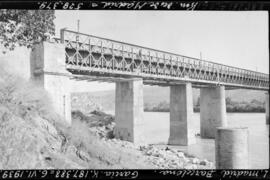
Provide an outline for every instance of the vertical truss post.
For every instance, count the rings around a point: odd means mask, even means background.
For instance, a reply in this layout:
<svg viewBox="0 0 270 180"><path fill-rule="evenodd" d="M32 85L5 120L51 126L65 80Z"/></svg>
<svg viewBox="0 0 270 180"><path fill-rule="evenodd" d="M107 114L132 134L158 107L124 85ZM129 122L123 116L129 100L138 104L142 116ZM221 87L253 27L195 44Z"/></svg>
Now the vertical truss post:
<svg viewBox="0 0 270 180"><path fill-rule="evenodd" d="M114 44L112 42L112 67L113 71L115 67L115 62L114 49Z"/></svg>
<svg viewBox="0 0 270 180"><path fill-rule="evenodd" d="M89 64L91 68L92 66L92 59L91 61L92 57L91 59L92 54L91 43L91 39L89 36L89 42L88 40L89 46Z"/></svg>
<svg viewBox="0 0 270 180"><path fill-rule="evenodd" d="M122 43L122 54L121 67L120 69L124 70L124 45Z"/></svg>
<svg viewBox="0 0 270 180"><path fill-rule="evenodd" d="M166 71L166 65L165 54L163 52L163 62L164 60L163 69L163 75L165 75Z"/></svg>
<svg viewBox="0 0 270 180"><path fill-rule="evenodd" d="M139 52L139 57L141 61L140 64L140 70L142 74L143 71L143 60L142 49L140 49Z"/></svg>
<svg viewBox="0 0 270 180"><path fill-rule="evenodd" d="M262 78L260 76L259 83L259 88L261 85L261 80Z"/></svg>
<svg viewBox="0 0 270 180"><path fill-rule="evenodd" d="M172 60L172 56L170 54L170 75L174 74L172 72L172 65L173 67Z"/></svg>
<svg viewBox="0 0 270 180"><path fill-rule="evenodd" d="M220 82L220 80L219 71L220 73L219 69L219 65L217 65L217 77L218 85Z"/></svg>
<svg viewBox="0 0 270 180"><path fill-rule="evenodd" d="M159 59L158 54L159 53L155 52L156 56L156 74L159 75Z"/></svg>
<svg viewBox="0 0 270 180"><path fill-rule="evenodd" d="M220 74L221 76L220 81L223 81L223 66L221 66L220 69Z"/></svg>
<svg viewBox="0 0 270 180"><path fill-rule="evenodd" d="M188 76L190 79L191 75L190 74L191 72L190 59L189 57L188 59Z"/></svg>
<svg viewBox="0 0 270 180"><path fill-rule="evenodd" d="M177 55L176 60L177 64L175 65L177 65L176 76L177 77L179 77L179 60Z"/></svg>
<svg viewBox="0 0 270 180"><path fill-rule="evenodd" d="M60 29L60 42L63 44L65 41L64 37L65 29L63 28L64 29Z"/></svg>
<svg viewBox="0 0 270 180"><path fill-rule="evenodd" d="M134 58L133 47L131 47L132 60L131 65L131 72L133 72L135 66L134 63L135 65Z"/></svg>
<svg viewBox="0 0 270 180"><path fill-rule="evenodd" d="M78 45L79 41L79 35L80 34L76 33L76 65L78 65L78 61L79 47Z"/></svg>
<svg viewBox="0 0 270 180"><path fill-rule="evenodd" d="M149 61L149 72L151 75L152 67L151 60L150 51L148 51Z"/></svg>
<svg viewBox="0 0 270 180"><path fill-rule="evenodd" d="M100 56L101 62L101 67L99 68L103 68L103 63L104 57L103 46L102 39L101 42L101 58Z"/></svg>
<svg viewBox="0 0 270 180"><path fill-rule="evenodd" d="M241 83L243 86L244 82L244 72L245 71L241 70Z"/></svg>

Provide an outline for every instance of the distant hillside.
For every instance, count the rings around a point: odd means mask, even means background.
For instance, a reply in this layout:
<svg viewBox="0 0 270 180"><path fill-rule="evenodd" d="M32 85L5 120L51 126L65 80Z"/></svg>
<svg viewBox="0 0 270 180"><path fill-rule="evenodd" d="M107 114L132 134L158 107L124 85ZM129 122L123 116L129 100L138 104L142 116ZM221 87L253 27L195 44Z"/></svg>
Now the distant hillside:
<svg viewBox="0 0 270 180"><path fill-rule="evenodd" d="M84 102L87 98L90 101L94 102L102 107L103 110L114 110L115 104L115 92L114 90L111 90L107 91L103 91L87 93L74 93L75 96L79 96L80 98L84 99ZM144 86L144 104L148 104L152 105L154 104L158 104L161 102L169 102L169 87L149 86ZM256 100L262 102L266 101L265 100L265 92L263 91L249 90L242 89L238 90L226 90L226 97L230 97L232 101L239 102L244 102L242 101L250 102L255 99ZM193 89L193 103L196 104L198 100L200 93L199 89Z"/></svg>

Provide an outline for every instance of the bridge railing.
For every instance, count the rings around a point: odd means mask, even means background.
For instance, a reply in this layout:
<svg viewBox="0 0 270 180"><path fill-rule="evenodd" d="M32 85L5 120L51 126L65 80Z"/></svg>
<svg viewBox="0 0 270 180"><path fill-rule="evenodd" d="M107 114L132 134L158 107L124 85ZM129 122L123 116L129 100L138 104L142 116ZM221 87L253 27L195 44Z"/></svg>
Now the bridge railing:
<svg viewBox="0 0 270 180"><path fill-rule="evenodd" d="M225 83L240 84L248 86L259 86L269 88L269 75L262 73L230 66L190 57L168 52L145 47L122 42L77 32L63 29L61 31L61 42L65 44L66 50L66 63L71 68L91 68L91 70L102 70L106 71L108 70L125 72L146 75L167 76L174 77L196 79L199 81L215 81L219 83Z"/></svg>

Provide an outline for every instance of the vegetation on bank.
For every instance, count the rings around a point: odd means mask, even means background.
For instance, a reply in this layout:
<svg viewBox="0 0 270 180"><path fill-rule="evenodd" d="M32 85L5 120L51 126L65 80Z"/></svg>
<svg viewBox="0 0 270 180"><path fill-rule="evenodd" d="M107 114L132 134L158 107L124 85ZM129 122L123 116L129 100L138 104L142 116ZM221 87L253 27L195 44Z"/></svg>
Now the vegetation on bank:
<svg viewBox="0 0 270 180"><path fill-rule="evenodd" d="M0 9L0 44L1 50L4 54L7 51L12 50L18 46L32 47L33 43L37 41L44 40L51 36L55 35L55 27L54 23L55 15L55 11L51 10L28 10L6 9Z"/></svg>
<svg viewBox="0 0 270 180"><path fill-rule="evenodd" d="M114 117L97 110L86 113L76 110L72 110L72 124L68 125L61 116L54 112L49 96L43 88L36 85L21 78L11 74L4 69L2 64L0 64L0 169L158 169L214 169L214 164L206 160L201 160L185 153L180 150L176 150L168 148L159 148L144 143L137 145L129 142L114 138L113 132L115 127Z"/></svg>
<svg viewBox="0 0 270 180"><path fill-rule="evenodd" d="M94 111L87 115L74 111L72 114L72 126L65 123L64 119L54 112L49 96L44 89L22 79L5 71L0 63L0 169L34 169L38 168L45 169L78 169L104 169L145 168L156 168L146 158L141 152L122 147L124 142L119 140L118 144L112 141L112 124L113 118L106 114L98 111ZM132 153L136 151L139 155Z"/></svg>
<svg viewBox="0 0 270 180"><path fill-rule="evenodd" d="M231 98L227 97L226 100L226 108L227 112L250 112L248 113L255 112L265 112L265 102L262 102L258 100L254 99L252 101L248 102L245 101L239 102L231 100ZM163 101L158 104L145 104L144 110L148 112L169 112L170 110L169 105L170 107L169 102L165 101ZM200 101L198 97L197 103L196 103L193 108L194 112L200 112Z"/></svg>

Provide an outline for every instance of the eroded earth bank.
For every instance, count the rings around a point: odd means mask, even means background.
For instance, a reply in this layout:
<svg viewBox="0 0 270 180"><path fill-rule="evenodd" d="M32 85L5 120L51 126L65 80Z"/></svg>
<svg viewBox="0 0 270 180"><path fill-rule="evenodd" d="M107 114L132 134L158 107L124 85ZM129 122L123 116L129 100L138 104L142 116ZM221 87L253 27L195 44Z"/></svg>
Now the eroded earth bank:
<svg viewBox="0 0 270 180"><path fill-rule="evenodd" d="M113 130L115 125L113 116L104 113L98 110L94 110L89 113L84 113L77 111L72 111L72 126L68 127L58 115L54 113L53 109L50 105L50 101L45 91L24 80L9 74L4 71L0 71L0 169L21 169L52 168L80 168L103 169L123 168L148 169L166 168L181 169L185 168L190 169L203 169L214 168L213 163L190 156L178 150L174 150L167 147L163 148L154 147L153 145L135 145L129 142L118 140L113 137Z"/></svg>

